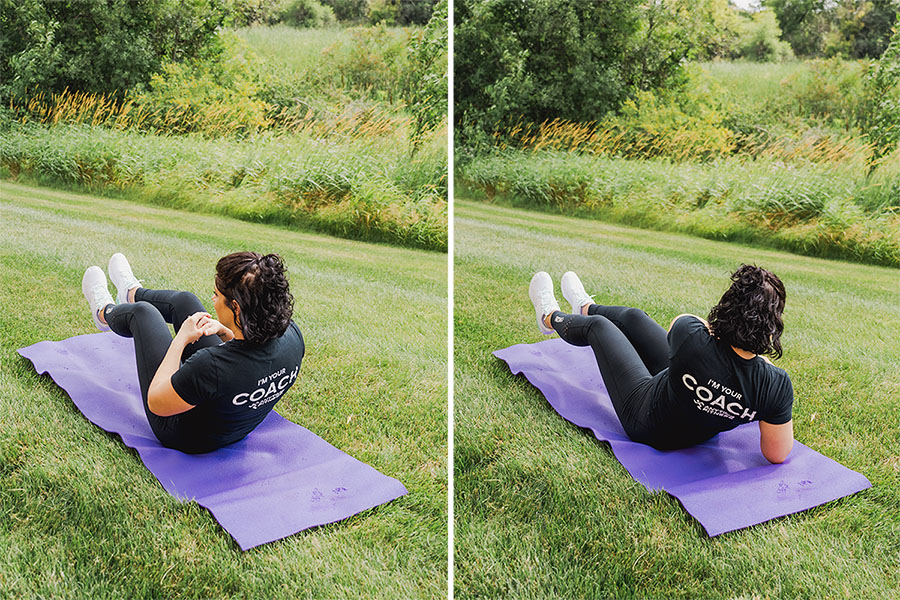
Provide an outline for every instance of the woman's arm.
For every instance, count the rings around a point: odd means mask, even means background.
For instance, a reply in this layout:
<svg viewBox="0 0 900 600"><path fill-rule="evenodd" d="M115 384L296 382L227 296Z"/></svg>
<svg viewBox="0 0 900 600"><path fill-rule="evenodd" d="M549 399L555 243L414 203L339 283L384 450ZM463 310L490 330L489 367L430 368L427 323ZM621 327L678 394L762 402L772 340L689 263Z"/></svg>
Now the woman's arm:
<svg viewBox="0 0 900 600"><path fill-rule="evenodd" d="M155 374L150 384L148 392L148 407L153 413L163 417L176 415L192 409L196 406L184 401L174 389L171 383L171 377L180 367L180 361L184 348L204 335L204 328L198 325L201 319L209 320L209 314L198 312L186 319L170 345L167 352Z"/></svg>
<svg viewBox="0 0 900 600"><path fill-rule="evenodd" d="M793 442L793 432L792 419L786 423L777 425L768 423L763 421L759 421L760 439L760 446L762 453L767 460L772 463L777 464L784 462L792 450Z"/></svg>

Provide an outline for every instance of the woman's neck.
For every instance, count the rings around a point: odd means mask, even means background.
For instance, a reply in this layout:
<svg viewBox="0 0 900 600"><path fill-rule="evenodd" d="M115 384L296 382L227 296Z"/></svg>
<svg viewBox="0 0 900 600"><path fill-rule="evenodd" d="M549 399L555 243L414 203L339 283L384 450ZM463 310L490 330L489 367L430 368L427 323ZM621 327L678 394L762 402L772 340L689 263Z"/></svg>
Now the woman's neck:
<svg viewBox="0 0 900 600"><path fill-rule="evenodd" d="M732 350L739 356L744 359L748 360L753 358L757 356L757 354L738 348L734 346L731 346Z"/></svg>

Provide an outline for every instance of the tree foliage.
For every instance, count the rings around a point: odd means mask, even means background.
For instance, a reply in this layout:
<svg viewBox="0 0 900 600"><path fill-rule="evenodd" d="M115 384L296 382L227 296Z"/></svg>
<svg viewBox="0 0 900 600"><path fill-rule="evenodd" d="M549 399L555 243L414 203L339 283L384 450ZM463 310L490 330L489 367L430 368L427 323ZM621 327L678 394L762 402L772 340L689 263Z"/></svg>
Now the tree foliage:
<svg viewBox="0 0 900 600"><path fill-rule="evenodd" d="M61 91L66 88L98 93L113 94L146 83L165 61L179 62L197 56L215 40L215 32L227 16L226 6L218 0L107 0L103 2L82 2L75 0L0 0L0 96L26 96L26 90Z"/></svg>
<svg viewBox="0 0 900 600"><path fill-rule="evenodd" d="M747 18L743 19L738 28L739 36L736 42L733 54L735 57L746 58L759 62L766 62L781 61L793 56L791 46L780 39L781 33L774 14L771 10L764 10L754 13Z"/></svg>
<svg viewBox="0 0 900 600"><path fill-rule="evenodd" d="M637 91L673 84L681 72L681 64L695 54L702 31L683 26L684 20L694 19L688 2L680 0L659 0L648 3L637 0L610 0L600 3L569 0L460 0L455 3L455 109L460 139L478 132L489 133L499 125L520 119L534 123L557 118L574 121L594 121L619 108L622 102Z"/></svg>
<svg viewBox="0 0 900 600"><path fill-rule="evenodd" d="M301 28L315 28L333 25L336 19L332 8L315 0L289 0L276 13L279 21L291 26Z"/></svg>
<svg viewBox="0 0 900 600"><path fill-rule="evenodd" d="M766 0L764 4L774 11L783 34L782 39L790 44L797 55L810 57L833 56L856 59L863 58L878 58L887 48L900 6L900 0Z"/></svg>

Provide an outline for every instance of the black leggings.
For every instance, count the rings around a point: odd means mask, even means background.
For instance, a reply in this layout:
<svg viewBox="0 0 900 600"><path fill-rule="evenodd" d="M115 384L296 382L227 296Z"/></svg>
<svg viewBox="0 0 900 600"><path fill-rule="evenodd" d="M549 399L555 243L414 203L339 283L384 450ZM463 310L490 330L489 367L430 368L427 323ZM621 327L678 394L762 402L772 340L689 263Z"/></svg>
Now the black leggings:
<svg viewBox="0 0 900 600"><path fill-rule="evenodd" d="M188 317L197 312L206 312L198 297L191 293L140 288L136 290L134 303L108 305L104 312L104 317L113 332L121 336L134 338L135 353L139 383L144 408L153 433L164 445L173 436L179 415L164 417L155 414L148 408L148 392L150 384L169 348L173 338L166 323L171 323L177 333L181 325ZM182 362L186 360L195 352L204 347L217 345L222 342L218 336L212 335L203 337L185 348L181 358Z"/></svg>
<svg viewBox="0 0 900 600"><path fill-rule="evenodd" d="M669 367L669 351L666 331L643 311L635 308L591 304L586 315L573 315L555 311L551 316L551 325L567 343L578 346L590 346L594 352L600 371L616 412L627 434L636 441L648 442L652 432L648 431L648 416L654 400L652 392L654 376Z"/></svg>

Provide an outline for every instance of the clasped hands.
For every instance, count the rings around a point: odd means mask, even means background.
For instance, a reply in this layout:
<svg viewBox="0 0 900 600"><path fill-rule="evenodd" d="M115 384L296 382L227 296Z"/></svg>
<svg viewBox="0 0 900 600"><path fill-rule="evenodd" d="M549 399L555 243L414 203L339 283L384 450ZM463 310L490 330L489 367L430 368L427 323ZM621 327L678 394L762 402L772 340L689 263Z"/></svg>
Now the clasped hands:
<svg viewBox="0 0 900 600"><path fill-rule="evenodd" d="M182 324L177 334L187 343L194 343L202 337L210 335L217 335L224 343L235 338L234 334L230 329L214 318L209 313L203 312L197 312L188 317Z"/></svg>

